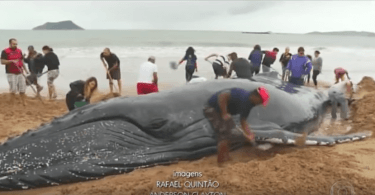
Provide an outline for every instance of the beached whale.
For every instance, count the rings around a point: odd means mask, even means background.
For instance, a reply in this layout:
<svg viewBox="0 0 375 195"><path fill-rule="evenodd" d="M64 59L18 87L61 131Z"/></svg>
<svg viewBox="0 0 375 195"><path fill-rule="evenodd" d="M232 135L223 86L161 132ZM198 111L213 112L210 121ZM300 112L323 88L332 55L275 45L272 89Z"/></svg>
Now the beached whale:
<svg viewBox="0 0 375 195"><path fill-rule="evenodd" d="M83 106L32 131L27 132L20 136L9 140L0 146L0 190L24 189L96 179L109 175L129 172L137 168L162 164L168 164L181 160L192 160L216 153L216 141L214 132L203 115L202 109L211 95L220 90L233 87L240 87L251 91L262 85L269 89L270 99L268 107L264 108L260 106L256 107L251 111L248 120L256 135L257 141L272 141L290 144L303 132L313 132L318 128L328 103L328 96L306 87L297 87L292 84L285 83L270 73L253 76L257 82L240 79L224 79L191 84L158 93L134 97L119 97L95 104ZM325 145L330 145L340 141L362 139L369 135L359 133L351 135L339 136L308 136L306 143ZM233 130L230 140L234 148L247 142L240 132Z"/></svg>

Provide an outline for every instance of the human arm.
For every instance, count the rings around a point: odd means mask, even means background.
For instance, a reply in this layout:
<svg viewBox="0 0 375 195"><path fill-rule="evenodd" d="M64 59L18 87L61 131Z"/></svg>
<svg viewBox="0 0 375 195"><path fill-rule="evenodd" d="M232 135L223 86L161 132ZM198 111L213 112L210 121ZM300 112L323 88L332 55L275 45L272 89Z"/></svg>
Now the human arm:
<svg viewBox="0 0 375 195"><path fill-rule="evenodd" d="M234 69L234 63L232 62L229 69L227 76L228 79L230 76L231 76L232 72Z"/></svg>
<svg viewBox="0 0 375 195"><path fill-rule="evenodd" d="M347 77L350 81L350 78L347 71L346 72Z"/></svg>
<svg viewBox="0 0 375 195"><path fill-rule="evenodd" d="M248 123L247 123L246 119L242 118L244 119L241 119L240 123L241 123L242 130L244 133L245 136L246 134L246 138L247 138L252 141L253 141L255 137L254 138L254 134L251 130Z"/></svg>
<svg viewBox="0 0 375 195"><path fill-rule="evenodd" d="M291 70L292 64L292 60L289 60L289 61L286 68L287 70Z"/></svg>
<svg viewBox="0 0 375 195"><path fill-rule="evenodd" d="M184 61L186 60L186 56L184 57L179 61L178 65L179 65Z"/></svg>
<svg viewBox="0 0 375 195"><path fill-rule="evenodd" d="M11 65L9 64L14 63L17 61L13 60L7 60L7 55L4 50L3 52L2 50L1 57L1 64L4 65Z"/></svg>
<svg viewBox="0 0 375 195"><path fill-rule="evenodd" d="M322 59L320 56L317 60L318 68L319 66L319 70L321 73L322 67Z"/></svg>
<svg viewBox="0 0 375 195"><path fill-rule="evenodd" d="M230 93L226 92L224 92L218 95L218 102L220 109L221 113L220 111L221 117L225 120L226 120L230 118L230 115L229 115L227 110L228 102L230 98Z"/></svg>
<svg viewBox="0 0 375 195"><path fill-rule="evenodd" d="M306 65L305 72L306 70L305 75L310 73L311 69L312 69L312 65L310 60L307 60Z"/></svg>
<svg viewBox="0 0 375 195"><path fill-rule="evenodd" d="M281 64L284 57L284 54L282 54L279 60L280 63L281 61Z"/></svg>
<svg viewBox="0 0 375 195"><path fill-rule="evenodd" d="M198 72L197 63L196 61L195 63L195 68L196 72Z"/></svg>
<svg viewBox="0 0 375 195"><path fill-rule="evenodd" d="M158 78L157 74L158 70L157 71L157 66L158 65L154 64L153 71L153 81L152 82L156 85L158 85Z"/></svg>
<svg viewBox="0 0 375 195"><path fill-rule="evenodd" d="M154 72L153 75L153 83L156 85L158 85L158 79L157 72Z"/></svg>
<svg viewBox="0 0 375 195"><path fill-rule="evenodd" d="M106 63L105 64L105 59L103 55L103 53L101 53L100 56L100 58L105 68L106 67L107 68L108 67Z"/></svg>
<svg viewBox="0 0 375 195"><path fill-rule="evenodd" d="M216 54L212 54L208 56L205 58L205 61L208 61L208 58L214 57L218 57L218 55Z"/></svg>
<svg viewBox="0 0 375 195"><path fill-rule="evenodd" d="M119 67L118 62L115 62L114 66L107 71L111 72L113 70L118 68Z"/></svg>

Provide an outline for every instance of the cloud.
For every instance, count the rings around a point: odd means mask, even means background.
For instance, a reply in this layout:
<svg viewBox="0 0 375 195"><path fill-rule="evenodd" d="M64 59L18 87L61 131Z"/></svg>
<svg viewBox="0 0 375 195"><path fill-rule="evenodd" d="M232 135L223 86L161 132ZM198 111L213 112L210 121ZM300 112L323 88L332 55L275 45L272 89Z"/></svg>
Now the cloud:
<svg viewBox="0 0 375 195"><path fill-rule="evenodd" d="M266 1L253 1L251 2L244 2L240 3L243 5L236 5L236 7L228 9L228 13L231 15L242 15L256 12L262 10L268 9L275 6L279 6L285 2Z"/></svg>

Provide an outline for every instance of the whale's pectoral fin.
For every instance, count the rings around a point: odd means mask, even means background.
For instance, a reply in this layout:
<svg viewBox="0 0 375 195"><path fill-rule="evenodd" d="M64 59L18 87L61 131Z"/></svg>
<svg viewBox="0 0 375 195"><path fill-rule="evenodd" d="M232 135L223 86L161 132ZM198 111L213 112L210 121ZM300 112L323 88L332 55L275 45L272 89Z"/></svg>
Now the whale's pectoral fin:
<svg viewBox="0 0 375 195"><path fill-rule="evenodd" d="M304 135L297 133L290 132L285 130L266 130L268 131L260 130L253 130L256 136L256 140L258 141L262 141L274 143L285 144L297 144L296 140L304 136ZM321 136L306 136L305 140L305 144L308 145L333 145L337 143L343 143L345 142L361 140L366 138L371 137L372 133L370 132L364 132L362 133L358 133L346 135Z"/></svg>

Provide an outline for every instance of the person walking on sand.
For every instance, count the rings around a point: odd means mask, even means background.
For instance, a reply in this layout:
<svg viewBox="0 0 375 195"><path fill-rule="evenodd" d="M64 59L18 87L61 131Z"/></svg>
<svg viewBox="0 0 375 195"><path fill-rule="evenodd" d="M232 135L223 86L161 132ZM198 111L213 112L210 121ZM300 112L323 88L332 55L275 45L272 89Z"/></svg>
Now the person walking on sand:
<svg viewBox="0 0 375 195"><path fill-rule="evenodd" d="M336 80L335 84L337 84L341 78L341 81L344 81L345 80L345 76L344 78L345 74L350 81L350 78L348 74L348 71L343 68L339 67L339 68L334 69L335 78Z"/></svg>
<svg viewBox="0 0 375 195"><path fill-rule="evenodd" d="M267 90L263 87L259 87L253 91L247 91L243 89L239 88L235 88L227 89L220 91L210 97L203 111L205 116L208 120L212 128L217 134L217 139L218 163L222 163L230 159L229 152L229 142L228 138L230 135L232 129L235 128L235 124L233 120L231 115L235 115L239 114L241 119L241 129L248 140L255 142L254 134L251 130L247 121L251 109L258 105L266 106L269 100L269 94Z"/></svg>
<svg viewBox="0 0 375 195"><path fill-rule="evenodd" d="M187 61L186 64L185 68L186 74L186 82L189 82L192 78L194 71L198 72L197 65L197 58L195 54L195 51L193 47L189 47L186 51L185 56L180 60L178 65L180 65L182 62L186 60Z"/></svg>
<svg viewBox="0 0 375 195"><path fill-rule="evenodd" d="M232 61L230 67L227 77L228 78L230 78L233 70L234 71L235 71L238 78L247 79L252 80L253 82L251 71L251 65L248 60L247 60L244 58L238 58L237 53L233 52L229 54L228 55L228 59Z"/></svg>
<svg viewBox="0 0 375 195"><path fill-rule="evenodd" d="M15 95L18 91L19 92L21 99L23 105L26 106L26 97L25 93L26 89L26 82L24 72L28 75L28 72L23 62L23 55L21 49L17 48L18 44L17 40L13 38L9 40L9 47L3 50L1 54L1 64L5 65L5 70L10 89L11 97L11 104L13 104L14 103Z"/></svg>
<svg viewBox="0 0 375 195"><path fill-rule="evenodd" d="M229 61L225 56L216 54L211 54L204 59L207 61L208 61L208 59L212 57L216 57L215 61L211 63L215 74L215 79L218 79L219 76L223 76L221 77L225 78L229 69Z"/></svg>
<svg viewBox="0 0 375 195"><path fill-rule="evenodd" d="M155 57L153 56L148 57L148 61L141 64L139 74L137 86L137 91L138 95L143 95L151 93L158 92L158 81L157 70L157 66L155 63Z"/></svg>
<svg viewBox="0 0 375 195"><path fill-rule="evenodd" d="M289 82L294 84L297 85L304 85L304 81L305 77L310 71L312 68L311 62L308 57L305 56L303 47L299 47L298 50L298 54L292 56L288 63L287 68L288 72L291 72L291 74L289 78Z"/></svg>
<svg viewBox="0 0 375 195"><path fill-rule="evenodd" d="M272 51L263 51L261 52L265 54L265 55L263 59L262 66L263 73L264 72L270 72L271 65L273 64L276 59L277 55L277 54L279 51L279 49L275 47Z"/></svg>
<svg viewBox="0 0 375 195"><path fill-rule="evenodd" d="M316 89L317 87L317 76L321 73L322 69L322 59L323 58L319 57L320 53L319 51L315 51L315 57L312 62L313 69L313 73L312 77L315 87Z"/></svg>
<svg viewBox="0 0 375 195"><path fill-rule="evenodd" d="M290 48L286 46L285 51L281 56L279 60L280 64L281 62L282 70L282 80L285 80L286 74L285 75L286 71L286 68L290 59L292 55L290 52Z"/></svg>
<svg viewBox="0 0 375 195"><path fill-rule="evenodd" d="M122 94L122 84L120 66L120 61L116 54L112 53L109 48L105 48L103 52L100 54L100 58L103 64L108 71L106 74L107 76L108 81L109 79L110 92L113 93L113 80L117 80L118 84L119 92L119 94ZM107 64L103 61L105 60L107 63ZM108 69L107 67L108 64ZM109 76L108 74L109 72Z"/></svg>
<svg viewBox="0 0 375 195"><path fill-rule="evenodd" d="M27 77L28 82L27 80L26 84L29 85L33 84L36 86L37 90L37 95L40 96L40 92L43 88L38 82L38 77L41 75L45 65L40 61L37 60L40 59L44 56L36 51L35 51L33 46L29 46L28 49L29 53L28 53L27 57L24 58L24 62L28 64L28 67L30 72L30 76Z"/></svg>
<svg viewBox="0 0 375 195"><path fill-rule="evenodd" d="M38 59L34 59L35 62L40 63L38 62L42 63L47 66L48 70L47 77L47 83L48 87L49 97L50 100L53 99L57 98L56 87L55 89L54 81L59 75L59 66L60 64L58 56L53 52L53 49L46 45L42 49L44 55L42 58Z"/></svg>
<svg viewBox="0 0 375 195"><path fill-rule="evenodd" d="M261 47L259 45L255 45L253 50L250 54L248 60L249 58L251 69L251 76L258 74L260 70L260 66L262 61L262 55Z"/></svg>
<svg viewBox="0 0 375 195"><path fill-rule="evenodd" d="M348 106L348 100L346 99L351 99L353 95L353 84L349 79L348 81L335 84L328 89L328 93L332 106L331 114L332 118L332 119L336 119L338 117L336 115L338 102L339 103L340 103L341 110L340 117L345 120L349 119L348 118L349 107Z"/></svg>

